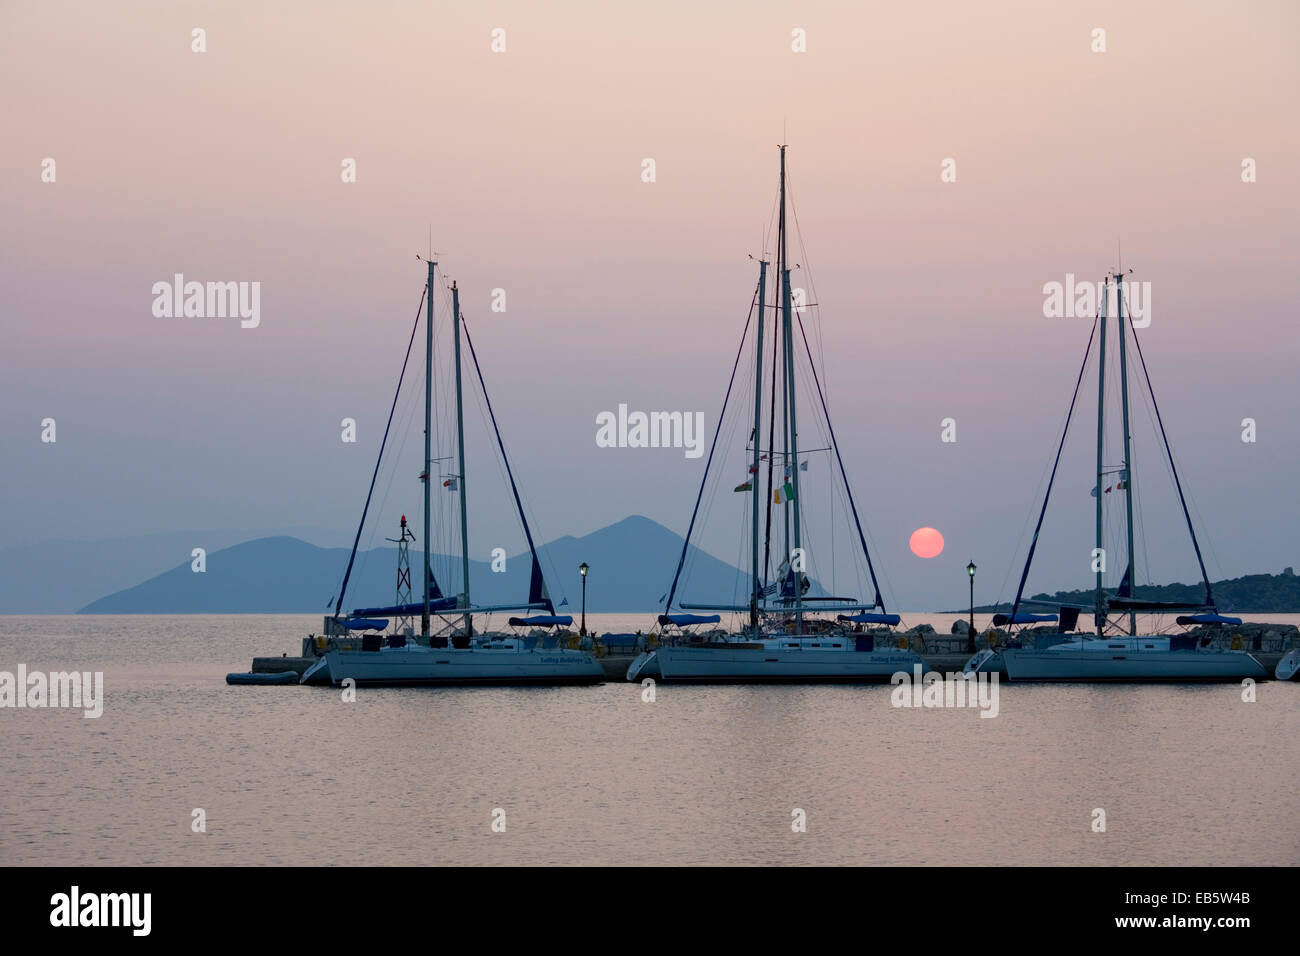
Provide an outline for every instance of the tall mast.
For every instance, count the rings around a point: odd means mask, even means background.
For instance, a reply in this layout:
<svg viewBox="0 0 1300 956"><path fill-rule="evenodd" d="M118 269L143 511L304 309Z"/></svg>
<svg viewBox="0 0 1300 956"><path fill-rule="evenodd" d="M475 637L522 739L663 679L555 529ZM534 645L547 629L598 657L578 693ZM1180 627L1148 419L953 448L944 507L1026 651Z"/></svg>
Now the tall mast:
<svg viewBox="0 0 1300 956"><path fill-rule="evenodd" d="M465 464L464 431L461 370L460 315L457 283L453 281L452 289L453 307L454 351L459 463L457 480L460 499L460 513L462 556L462 564L465 634L472 637L472 617L469 611L471 604L470 596L469 561Z"/></svg>
<svg viewBox="0 0 1300 956"><path fill-rule="evenodd" d="M1096 497L1096 547L1100 553L1104 547L1103 506L1104 448L1105 372L1106 348L1106 326L1108 319L1108 297L1109 281L1103 283L1100 317L1100 329L1097 434L1097 464L1096 483L1094 493ZM1098 637L1103 637L1106 611L1102 564L1098 562L1096 576L1096 587L1094 620Z"/></svg>
<svg viewBox="0 0 1300 956"><path fill-rule="evenodd" d="M781 475L783 491L790 460L790 428L789 403L790 381L788 360L790 331L785 311L784 292L788 276L786 256L787 252L786 233L785 145L780 146L780 198L778 248L778 279L782 303L781 336L779 346L781 358L781 407L783 431L782 458L783 469ZM790 512L787 500L782 507L784 562L790 562ZM774 395L776 385L774 380Z"/></svg>
<svg viewBox="0 0 1300 956"><path fill-rule="evenodd" d="M427 640L430 634L430 591L431 569L430 536L430 496L432 455L431 448L432 372L435 267L437 262L428 261L426 328L425 412L424 449L425 466L424 473L423 529L424 537L422 635Z"/></svg>
<svg viewBox="0 0 1300 956"><path fill-rule="evenodd" d="M760 259L760 280L758 294L758 319L756 337L755 393L753 437L753 464L751 477L752 525L752 581L750 615L750 624L756 634L759 628L758 613L761 587L759 561L759 491L761 484L759 477L761 438L760 434L762 397L763 338L767 265L766 259Z"/></svg>
<svg viewBox="0 0 1300 956"><path fill-rule="evenodd" d="M793 491L793 540L794 552L787 550L787 558L794 566L793 552L801 553L799 471L795 385L794 378L790 272L787 253L785 166L785 145L781 146L781 226L780 239L782 258L782 285L783 337L785 342L788 441L786 465L790 473L790 484ZM794 583L796 615L796 634L802 634L802 571L794 571ZM787 514L791 510L787 502Z"/></svg>
<svg viewBox="0 0 1300 956"><path fill-rule="evenodd" d="M774 332L772 338L773 357L772 362L772 392L770 400L769 417L767 486L765 490L765 518L763 554L764 560L764 578L770 570L771 558L772 493L774 485L774 469L776 457L776 437L777 405L778 345L779 341L778 326L773 322Z"/></svg>
<svg viewBox="0 0 1300 956"><path fill-rule="evenodd" d="M1133 470L1131 458L1131 439L1129 419L1129 404L1127 380L1126 339L1124 331L1122 272L1114 275L1117 291L1118 333L1119 338L1124 444L1124 469L1121 475L1125 486L1127 526L1127 563L1126 576L1129 583L1130 597L1136 597L1136 587L1134 561L1134 537L1132 484ZM1129 608L1130 635L1136 635L1136 610Z"/></svg>

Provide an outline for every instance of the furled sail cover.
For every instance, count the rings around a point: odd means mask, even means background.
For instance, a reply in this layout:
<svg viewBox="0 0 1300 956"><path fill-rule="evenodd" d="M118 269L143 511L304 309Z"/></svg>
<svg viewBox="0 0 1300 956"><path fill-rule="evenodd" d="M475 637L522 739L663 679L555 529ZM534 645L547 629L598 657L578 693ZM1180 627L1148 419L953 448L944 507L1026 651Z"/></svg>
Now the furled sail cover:
<svg viewBox="0 0 1300 956"><path fill-rule="evenodd" d="M1108 603L1111 610L1153 611L1191 610L1205 607L1200 603L1176 602L1163 602L1159 601L1115 596L1111 598Z"/></svg>
<svg viewBox="0 0 1300 956"><path fill-rule="evenodd" d="M993 620L994 626L1003 626L1009 624L1022 624L1031 623L1054 622L1058 620L1058 614L1039 614L1028 612L1016 612L1014 616L1005 614L995 614Z"/></svg>
<svg viewBox="0 0 1300 956"><path fill-rule="evenodd" d="M372 608L354 609L354 614L358 617L376 617L380 616L397 617L409 616L423 614L423 601L409 604ZM436 600L430 599L430 612L434 613L455 610L457 606L457 598L441 598Z"/></svg>
<svg viewBox="0 0 1300 956"><path fill-rule="evenodd" d="M561 616L549 615L538 615L526 618L516 617L511 617L508 622L510 626L537 626L546 627L571 625L573 621L572 616L566 615Z"/></svg>
<svg viewBox="0 0 1300 956"><path fill-rule="evenodd" d="M852 615L838 615L837 620L844 622L881 624L893 626L900 623L901 617L895 614L869 613L863 613Z"/></svg>
<svg viewBox="0 0 1300 956"><path fill-rule="evenodd" d="M1205 613L1193 615L1179 616L1176 620L1178 625L1205 624L1219 624L1242 625L1242 618L1225 616L1214 613Z"/></svg>
<svg viewBox="0 0 1300 956"><path fill-rule="evenodd" d="M662 625L673 624L679 626L713 623L720 623L721 619L719 615L698 615L682 613L678 614L660 614L657 621Z"/></svg>

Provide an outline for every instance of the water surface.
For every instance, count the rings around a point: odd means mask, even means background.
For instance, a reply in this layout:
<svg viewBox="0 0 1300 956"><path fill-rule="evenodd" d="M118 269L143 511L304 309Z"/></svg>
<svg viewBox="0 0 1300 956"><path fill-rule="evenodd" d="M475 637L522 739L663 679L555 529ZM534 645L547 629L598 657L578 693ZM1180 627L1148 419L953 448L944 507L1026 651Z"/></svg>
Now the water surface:
<svg viewBox="0 0 1300 956"><path fill-rule="evenodd" d="M996 720L969 710L895 709L887 686L658 687L655 703L643 703L640 686L615 683L589 688L361 689L354 704L331 688L227 686L225 672L248 669L252 656L297 652L301 635L320 628L319 616L0 616L0 670L103 670L107 703L97 721L70 710L0 710L0 864L930 864L1300 864L1300 683L1259 685L1256 703L1244 703L1238 686L1003 686ZM587 615L597 631L644 628L650 616ZM945 633L952 616L908 616L907 624L928 620ZM790 830L795 807L807 812L807 833ZM191 832L193 809L206 811L207 833ZM1093 808L1106 812L1106 833L1092 832ZM496 808L505 812L506 832L491 831Z"/></svg>

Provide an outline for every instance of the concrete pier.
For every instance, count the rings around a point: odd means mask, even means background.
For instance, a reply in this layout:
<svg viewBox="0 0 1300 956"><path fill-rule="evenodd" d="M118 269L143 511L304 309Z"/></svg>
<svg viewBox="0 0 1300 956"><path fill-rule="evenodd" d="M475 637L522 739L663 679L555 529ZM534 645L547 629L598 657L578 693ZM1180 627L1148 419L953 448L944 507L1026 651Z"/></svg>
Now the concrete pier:
<svg viewBox="0 0 1300 956"><path fill-rule="evenodd" d="M300 676L318 659L314 657L283 657L254 657L251 669L253 673L278 673L292 670ZM636 655L612 655L599 658L608 681L623 681L629 666Z"/></svg>
<svg viewBox="0 0 1300 956"><path fill-rule="evenodd" d="M315 657L257 657L253 659L252 673L276 673L292 670L301 676L315 661ZM948 654L925 654L921 655L932 670L944 673L960 672L971 655L964 653ZM625 681L627 669L636 655L609 655L598 658L605 672L606 680L612 682ZM1270 652L1254 651L1254 655L1266 669L1271 676L1285 652Z"/></svg>

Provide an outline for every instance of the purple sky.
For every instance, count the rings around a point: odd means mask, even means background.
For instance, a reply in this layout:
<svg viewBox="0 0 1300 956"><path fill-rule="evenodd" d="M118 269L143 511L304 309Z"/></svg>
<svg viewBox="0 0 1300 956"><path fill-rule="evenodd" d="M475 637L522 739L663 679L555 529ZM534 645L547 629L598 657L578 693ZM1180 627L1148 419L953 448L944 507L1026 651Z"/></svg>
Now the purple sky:
<svg viewBox="0 0 1300 956"><path fill-rule="evenodd" d="M1141 341L1215 578L1298 565L1296 263L1300 249L1297 10L1291 3L1118 4L602 3L130 4L128 9L90 3L6 4L0 12L0 100L6 120L0 159L0 546L54 537L97 538L183 528L354 526L419 295L429 234L449 277L455 278L541 538L585 533L637 512L684 532L704 462L672 449L597 449L595 415L618 408L702 411L712 431L751 294L776 191L777 143L785 139L804 250L794 256L815 279L830 407L893 604L915 609L963 605L967 559L980 563L978 600L1010 597L1089 330L1086 319L1044 319L1042 285L1071 273L1096 281L1118 261L1153 288L1152 321ZM1029 587L1088 586L1095 388L1085 395ZM1134 404L1144 527L1140 579L1193 580L1196 568L1144 408ZM229 319L155 318L151 286L182 272L188 279L261 282L260 327ZM487 479L471 490L476 553L520 543L502 497ZM418 516L418 426L409 429L378 519L385 535L398 512ZM699 542L725 560L740 560L735 457ZM928 562L907 551L908 535L923 524L940 529L948 548ZM828 479L823 455L804 495L811 506ZM358 420L357 444L340 442L341 418ZM940 420L956 418L958 442L940 443ZM492 289L506 289L507 312L489 311ZM341 182L340 163L355 157L358 182ZM57 420L57 443L40 442L45 417ZM477 437L470 453L500 483ZM941 162L956 159L957 182L940 182ZM1257 420L1258 441L1240 441L1245 417ZM206 53L191 52L193 28L206 29ZM656 182L641 182L643 158L656 160ZM1243 159L1255 159L1258 182L1242 182ZM807 53L791 51L794 29L806 30ZM506 52L490 51L495 27L506 30ZM41 182L44 158L56 160L56 182ZM1106 29L1106 52L1091 52L1096 27Z"/></svg>

